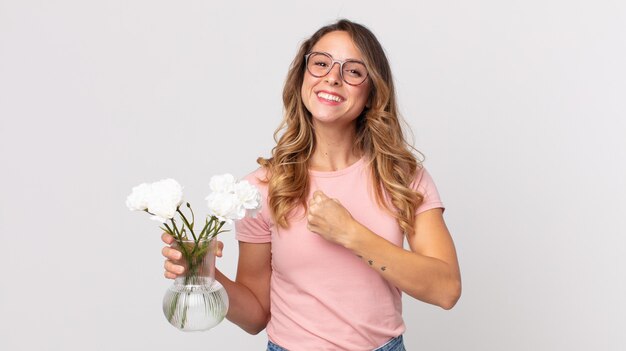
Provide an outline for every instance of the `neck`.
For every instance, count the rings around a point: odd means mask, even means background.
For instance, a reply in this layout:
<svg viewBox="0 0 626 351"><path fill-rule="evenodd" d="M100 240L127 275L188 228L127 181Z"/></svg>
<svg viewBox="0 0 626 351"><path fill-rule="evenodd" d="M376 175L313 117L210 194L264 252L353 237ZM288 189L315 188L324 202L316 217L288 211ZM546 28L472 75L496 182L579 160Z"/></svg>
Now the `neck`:
<svg viewBox="0 0 626 351"><path fill-rule="evenodd" d="M315 131L316 147L311 157L309 165L310 169L320 171L334 171L346 168L360 159L362 155L360 151L356 149L354 142L356 137L356 125L353 123L343 128L339 128L336 126L327 126L317 123L315 126Z"/></svg>

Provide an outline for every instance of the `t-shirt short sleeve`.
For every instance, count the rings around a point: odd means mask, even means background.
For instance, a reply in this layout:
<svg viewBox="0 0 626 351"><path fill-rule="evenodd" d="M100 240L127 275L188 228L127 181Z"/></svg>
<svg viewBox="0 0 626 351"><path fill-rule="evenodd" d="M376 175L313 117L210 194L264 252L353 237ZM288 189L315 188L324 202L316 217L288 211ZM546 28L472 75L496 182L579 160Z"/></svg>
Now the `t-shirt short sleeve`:
<svg viewBox="0 0 626 351"><path fill-rule="evenodd" d="M243 178L259 189L262 198L261 201L262 205L255 217L249 217L247 216L235 223L236 239L243 242L256 243L266 243L271 241L271 223L269 219L271 216L268 205L267 198L267 184L260 181L265 178L265 172L263 169L259 169Z"/></svg>
<svg viewBox="0 0 626 351"><path fill-rule="evenodd" d="M415 190L420 193L423 197L423 201L417 209L415 214L419 214L428 210L436 208L442 208L442 210L445 210L444 204L442 202L439 194L435 184L431 176L423 166L417 173L414 181L411 186Z"/></svg>

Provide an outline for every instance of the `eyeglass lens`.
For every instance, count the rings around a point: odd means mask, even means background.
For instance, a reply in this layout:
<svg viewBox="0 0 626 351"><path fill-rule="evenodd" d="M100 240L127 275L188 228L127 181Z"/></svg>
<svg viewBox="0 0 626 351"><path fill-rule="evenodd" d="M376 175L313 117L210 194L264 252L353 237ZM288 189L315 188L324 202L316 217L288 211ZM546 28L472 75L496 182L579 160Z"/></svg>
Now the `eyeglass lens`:
<svg viewBox="0 0 626 351"><path fill-rule="evenodd" d="M347 61L343 63L341 75L345 82L351 85L360 85L367 77L367 70L364 64L356 61ZM333 60L329 55L322 53L316 53L314 52L308 57L307 68L312 75L316 77L322 77L328 74L333 67Z"/></svg>

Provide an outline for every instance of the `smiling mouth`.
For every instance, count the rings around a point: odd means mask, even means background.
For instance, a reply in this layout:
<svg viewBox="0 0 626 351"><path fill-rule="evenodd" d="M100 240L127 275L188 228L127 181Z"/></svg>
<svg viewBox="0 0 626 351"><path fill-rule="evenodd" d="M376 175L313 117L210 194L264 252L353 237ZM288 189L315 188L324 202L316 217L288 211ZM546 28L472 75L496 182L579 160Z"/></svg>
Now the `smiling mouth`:
<svg viewBox="0 0 626 351"><path fill-rule="evenodd" d="M328 101L337 102L342 102L343 100L342 98L336 95L330 94L323 92L318 92L317 95L318 97Z"/></svg>

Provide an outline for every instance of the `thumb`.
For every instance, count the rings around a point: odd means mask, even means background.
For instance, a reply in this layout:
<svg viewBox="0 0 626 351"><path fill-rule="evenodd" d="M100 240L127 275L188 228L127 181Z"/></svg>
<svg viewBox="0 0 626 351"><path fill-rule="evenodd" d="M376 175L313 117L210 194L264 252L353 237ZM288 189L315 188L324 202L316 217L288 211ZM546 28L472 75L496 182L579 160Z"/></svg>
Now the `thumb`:
<svg viewBox="0 0 626 351"><path fill-rule="evenodd" d="M222 257L224 244L220 241L218 241L217 244L216 252L215 253L216 257Z"/></svg>
<svg viewBox="0 0 626 351"><path fill-rule="evenodd" d="M325 193L320 190L316 190L318 191L315 191L313 197L316 198L323 199L327 199L328 197Z"/></svg>

